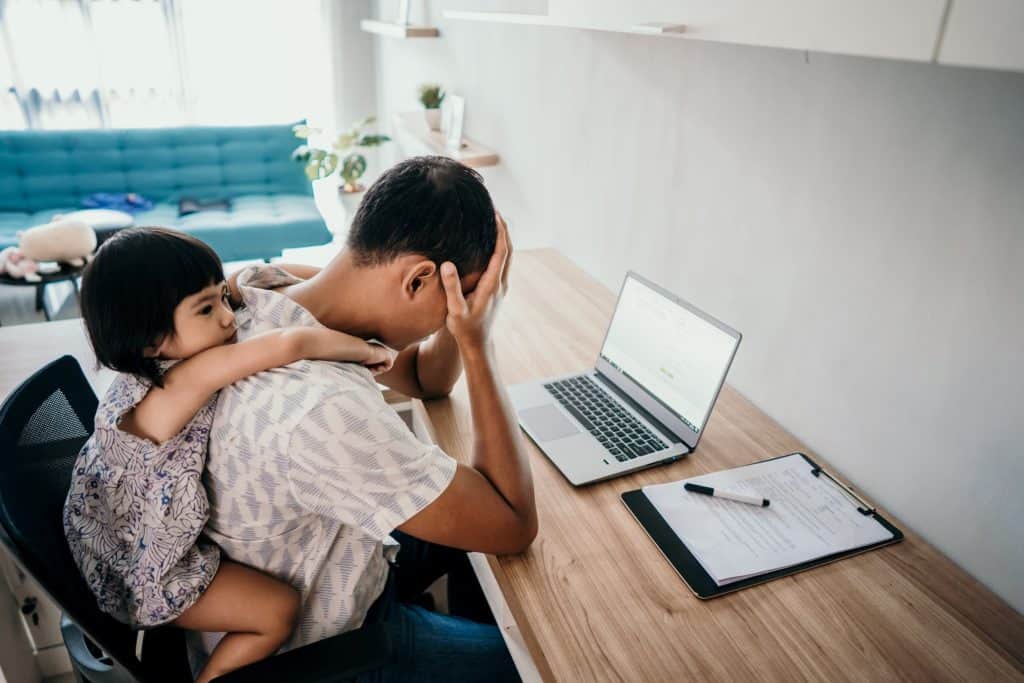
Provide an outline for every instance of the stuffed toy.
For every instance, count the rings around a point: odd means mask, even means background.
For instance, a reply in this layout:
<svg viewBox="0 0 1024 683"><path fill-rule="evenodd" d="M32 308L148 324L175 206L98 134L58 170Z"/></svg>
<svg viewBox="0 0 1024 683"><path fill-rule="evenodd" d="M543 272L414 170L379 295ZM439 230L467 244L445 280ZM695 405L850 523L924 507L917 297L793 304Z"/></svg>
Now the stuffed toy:
<svg viewBox="0 0 1024 683"><path fill-rule="evenodd" d="M55 272L60 269L54 265L50 266L44 262L64 262L76 267L83 266L96 248L97 241L95 231L88 224L75 220L56 220L48 224L36 226L18 233L19 246L3 250L4 257L0 261L0 271L13 277L20 277L32 282L38 282L40 278L39 273Z"/></svg>
<svg viewBox="0 0 1024 683"><path fill-rule="evenodd" d="M63 219L28 229L18 234L20 247L25 256L36 261L55 261L64 262L76 267L83 266L96 247L97 241L95 231L83 221Z"/></svg>
<svg viewBox="0 0 1024 683"><path fill-rule="evenodd" d="M38 282L42 279L38 273L39 266L36 262L24 256L20 248L11 246L0 251L0 275L4 275L12 278L23 279L29 282Z"/></svg>

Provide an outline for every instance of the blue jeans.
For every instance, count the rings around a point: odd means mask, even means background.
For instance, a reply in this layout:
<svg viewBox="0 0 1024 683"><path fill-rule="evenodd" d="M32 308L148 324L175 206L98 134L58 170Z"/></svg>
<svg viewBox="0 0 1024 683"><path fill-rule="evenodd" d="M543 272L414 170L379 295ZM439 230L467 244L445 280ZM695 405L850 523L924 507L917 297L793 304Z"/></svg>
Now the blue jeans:
<svg viewBox="0 0 1024 683"><path fill-rule="evenodd" d="M401 544L390 586L374 605L368 618L382 618L393 643L393 657L384 667L361 675L355 679L360 683L388 683L402 681L443 681L448 682L479 681L496 682L521 680L497 626L479 621L493 621L464 552L422 541L396 531L392 535ZM412 603L435 579L449 573L449 608L453 616L439 614Z"/></svg>

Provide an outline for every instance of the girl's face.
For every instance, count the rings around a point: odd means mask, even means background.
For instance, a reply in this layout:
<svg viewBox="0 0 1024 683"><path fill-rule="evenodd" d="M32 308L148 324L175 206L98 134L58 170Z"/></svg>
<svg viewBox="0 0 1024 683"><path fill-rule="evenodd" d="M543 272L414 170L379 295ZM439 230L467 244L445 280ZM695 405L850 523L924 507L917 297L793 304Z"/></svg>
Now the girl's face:
<svg viewBox="0 0 1024 683"><path fill-rule="evenodd" d="M224 281L209 286L198 292L183 299L176 307L174 313L174 332L163 339L155 350L155 355L160 358L169 359L185 359L193 356L204 350L224 344L234 342L236 337L235 317L228 301L228 290Z"/></svg>

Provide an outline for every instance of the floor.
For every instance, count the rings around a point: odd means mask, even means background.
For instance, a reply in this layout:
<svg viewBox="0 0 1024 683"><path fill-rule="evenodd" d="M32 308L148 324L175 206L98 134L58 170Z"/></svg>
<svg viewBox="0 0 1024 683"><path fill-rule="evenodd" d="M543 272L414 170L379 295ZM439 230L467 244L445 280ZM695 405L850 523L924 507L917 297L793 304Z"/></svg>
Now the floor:
<svg viewBox="0 0 1024 683"><path fill-rule="evenodd" d="M6 326L40 322L45 322L46 318L42 312L35 311L35 291L34 287L6 286L0 285L0 325ZM54 320L73 318L80 316L78 305L70 283L55 283L47 287L46 291L51 314Z"/></svg>

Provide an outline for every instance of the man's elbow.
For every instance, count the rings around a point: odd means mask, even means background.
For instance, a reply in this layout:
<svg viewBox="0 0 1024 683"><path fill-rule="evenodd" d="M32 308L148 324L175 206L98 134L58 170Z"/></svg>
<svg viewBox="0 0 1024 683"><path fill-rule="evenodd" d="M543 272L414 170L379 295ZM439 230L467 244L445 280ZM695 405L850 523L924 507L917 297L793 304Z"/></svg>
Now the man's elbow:
<svg viewBox="0 0 1024 683"><path fill-rule="evenodd" d="M447 398L451 393L455 385L439 387L433 387L429 388L425 387L421 387L421 394L418 398L422 400L430 400Z"/></svg>
<svg viewBox="0 0 1024 683"><path fill-rule="evenodd" d="M510 555L523 553L530 547L538 534L539 526L535 515L530 520L526 520L519 525L514 534L510 534L506 545L499 554L505 554Z"/></svg>
<svg viewBox="0 0 1024 683"><path fill-rule="evenodd" d="M442 399L448 397L453 390L458 378L455 378L448 382L428 381L424 381L424 378L417 377L416 382L419 395L414 397L424 400Z"/></svg>
<svg viewBox="0 0 1024 683"><path fill-rule="evenodd" d="M524 552L532 545L538 534L540 528L535 516L533 520L528 526L523 535L521 541L521 546L518 552Z"/></svg>

